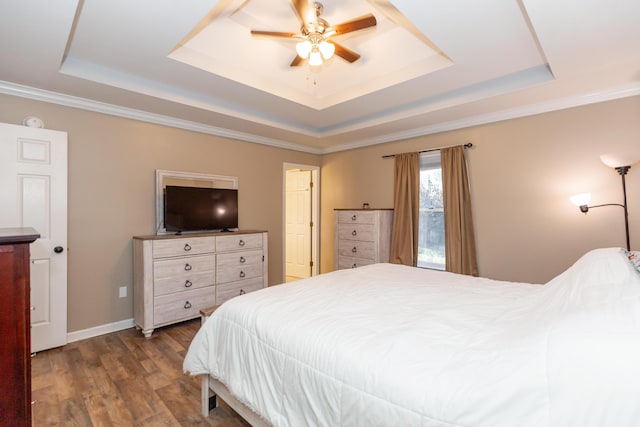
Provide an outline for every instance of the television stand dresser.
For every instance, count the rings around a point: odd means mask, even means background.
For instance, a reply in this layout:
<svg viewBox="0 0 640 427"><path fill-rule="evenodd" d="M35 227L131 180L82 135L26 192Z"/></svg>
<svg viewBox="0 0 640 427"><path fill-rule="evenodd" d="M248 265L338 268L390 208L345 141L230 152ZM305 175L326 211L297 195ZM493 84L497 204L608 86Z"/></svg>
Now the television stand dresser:
<svg viewBox="0 0 640 427"><path fill-rule="evenodd" d="M268 287L268 261L267 256L268 232L259 230L243 230L235 232L195 233L176 235L133 236L134 280L134 320L136 327L141 329L145 337L150 337L155 328L199 317L201 309L221 304L230 298Z"/></svg>

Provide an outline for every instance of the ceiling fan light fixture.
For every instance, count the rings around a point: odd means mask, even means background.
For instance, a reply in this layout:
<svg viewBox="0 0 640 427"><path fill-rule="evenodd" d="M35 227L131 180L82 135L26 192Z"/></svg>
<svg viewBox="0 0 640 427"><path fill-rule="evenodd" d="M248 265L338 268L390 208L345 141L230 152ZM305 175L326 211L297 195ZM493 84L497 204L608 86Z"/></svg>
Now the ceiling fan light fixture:
<svg viewBox="0 0 640 427"><path fill-rule="evenodd" d="M335 45L326 41L323 40L319 45L319 49L321 53L323 58L326 60L330 59L333 55L335 51Z"/></svg>
<svg viewBox="0 0 640 427"><path fill-rule="evenodd" d="M310 66L321 66L324 60L329 60L335 55L350 63L354 62L361 58L359 54L333 41L328 41L331 37L345 34L377 26L376 17L370 13L330 27L328 22L319 16L323 13L323 5L317 1L307 0L290 0L301 25L297 33L290 32L255 30L251 30L251 35L293 39L297 39L296 47L296 56L290 64L291 67L297 67L307 60Z"/></svg>
<svg viewBox="0 0 640 427"><path fill-rule="evenodd" d="M309 56L309 65L314 66L318 66L322 64L322 57L320 52L316 45L314 46Z"/></svg>
<svg viewBox="0 0 640 427"><path fill-rule="evenodd" d="M312 49L312 45L310 41L309 40L305 40L296 44L296 51L299 56L304 59L306 59L309 55Z"/></svg>

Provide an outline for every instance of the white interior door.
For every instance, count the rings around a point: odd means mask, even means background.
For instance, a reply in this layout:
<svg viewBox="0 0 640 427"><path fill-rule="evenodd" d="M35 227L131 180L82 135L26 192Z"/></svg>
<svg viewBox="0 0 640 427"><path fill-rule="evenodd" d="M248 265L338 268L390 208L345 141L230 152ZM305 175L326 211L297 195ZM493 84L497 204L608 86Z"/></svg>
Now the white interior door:
<svg viewBox="0 0 640 427"><path fill-rule="evenodd" d="M30 245L31 277L31 350L34 352L63 345L67 343L67 134L63 132L0 123L0 216L0 227L32 227L42 236Z"/></svg>
<svg viewBox="0 0 640 427"><path fill-rule="evenodd" d="M311 276L311 180L311 170L287 170L286 175L286 277L306 278Z"/></svg>

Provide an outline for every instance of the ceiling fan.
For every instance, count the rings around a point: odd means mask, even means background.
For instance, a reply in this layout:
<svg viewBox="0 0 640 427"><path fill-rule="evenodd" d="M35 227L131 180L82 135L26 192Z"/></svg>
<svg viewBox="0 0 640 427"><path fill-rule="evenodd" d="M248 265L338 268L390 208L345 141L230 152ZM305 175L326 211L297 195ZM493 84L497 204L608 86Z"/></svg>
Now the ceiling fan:
<svg viewBox="0 0 640 427"><path fill-rule="evenodd" d="M301 65L305 59L309 58L309 64L313 66L321 65L323 61L331 58L334 54L351 63L359 59L359 54L337 43L329 38L375 26L377 22L375 17L371 13L333 26L319 16L323 13L323 5L318 2L312 2L308 0L292 0L293 7L301 23L301 27L299 33L251 30L251 35L260 36L298 39L302 40L296 44L296 56L290 65L295 66Z"/></svg>

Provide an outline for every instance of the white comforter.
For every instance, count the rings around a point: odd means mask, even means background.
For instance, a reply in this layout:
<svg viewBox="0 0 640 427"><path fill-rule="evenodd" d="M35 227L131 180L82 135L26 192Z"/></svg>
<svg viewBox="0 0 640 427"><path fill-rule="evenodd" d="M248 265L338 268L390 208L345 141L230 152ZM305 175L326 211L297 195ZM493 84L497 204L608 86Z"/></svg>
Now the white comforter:
<svg viewBox="0 0 640 427"><path fill-rule="evenodd" d="M378 264L351 270L341 270L302 281L272 287L232 299L219 308L195 336L184 362L184 369L194 375L207 373L223 382L236 397L275 426L488 426L492 427L559 426L640 426L640 277L619 248L594 250L546 285L503 282L388 264Z"/></svg>

